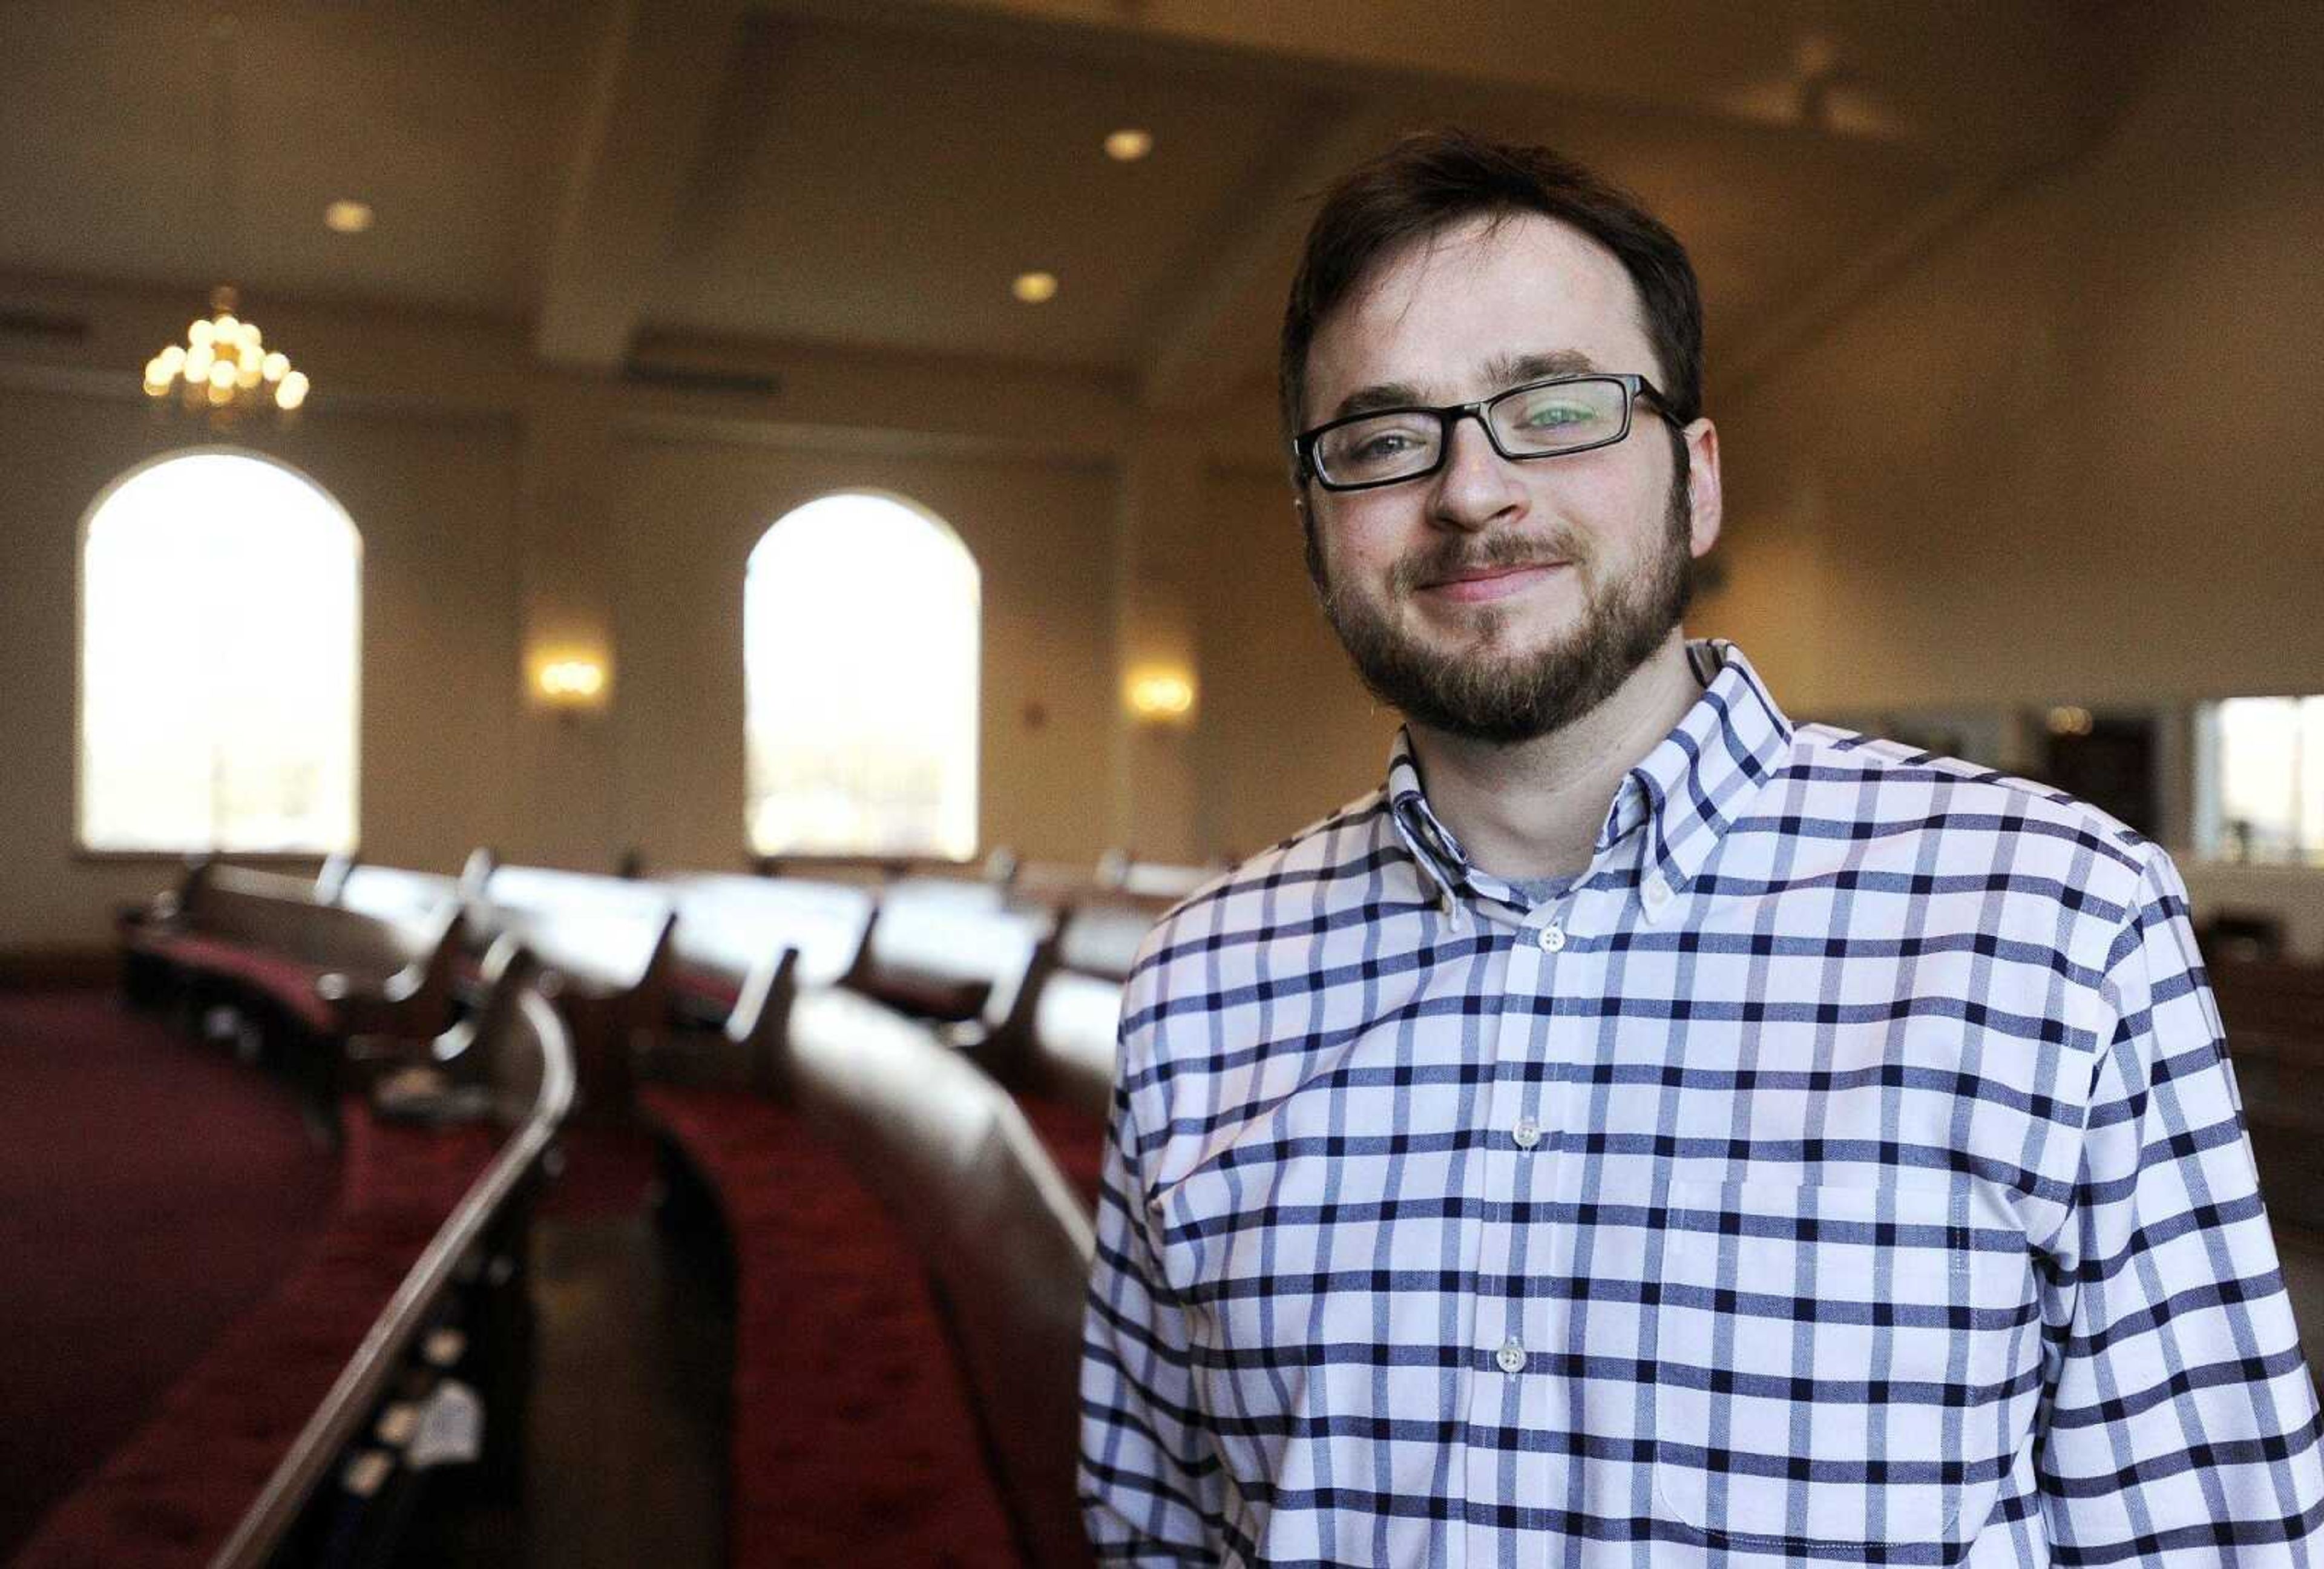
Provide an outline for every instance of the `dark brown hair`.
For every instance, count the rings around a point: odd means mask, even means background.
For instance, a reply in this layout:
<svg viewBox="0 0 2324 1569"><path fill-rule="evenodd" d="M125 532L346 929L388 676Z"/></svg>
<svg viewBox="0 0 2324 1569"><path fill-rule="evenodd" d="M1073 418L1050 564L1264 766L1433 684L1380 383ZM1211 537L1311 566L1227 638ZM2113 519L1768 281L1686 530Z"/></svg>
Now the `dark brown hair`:
<svg viewBox="0 0 2324 1569"><path fill-rule="evenodd" d="M1683 425L1700 417L1702 395L1702 311L1696 277L1682 243L1634 198L1582 166L1544 148L1499 143L1449 127L1409 136L1351 171L1326 192L1309 232L1286 309L1280 345L1279 389L1286 440L1300 429L1308 353L1316 329L1392 251L1471 217L1537 213L1565 223L1603 246L1619 261L1637 291L1669 412Z"/></svg>

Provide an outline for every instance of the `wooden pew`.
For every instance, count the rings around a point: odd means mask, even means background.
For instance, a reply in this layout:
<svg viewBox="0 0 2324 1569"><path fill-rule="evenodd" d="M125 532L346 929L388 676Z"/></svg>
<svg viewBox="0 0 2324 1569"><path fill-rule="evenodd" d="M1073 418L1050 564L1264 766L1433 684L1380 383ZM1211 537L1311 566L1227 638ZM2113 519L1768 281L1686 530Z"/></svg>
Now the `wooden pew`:
<svg viewBox="0 0 2324 1569"><path fill-rule="evenodd" d="M930 1029L845 992L802 992L792 1014L789 1076L804 1120L851 1161L856 1175L910 1241L929 1275L1023 1563L1046 1568L1090 1563L1074 1490L1076 1387L1083 1301L1094 1242L1090 1213L1061 1177L1024 1115L1008 1094Z"/></svg>
<svg viewBox="0 0 2324 1569"><path fill-rule="evenodd" d="M858 964L878 909L872 890L851 883L704 873L678 875L661 881L678 918L673 937L672 999L678 1023L689 1026L639 1066L641 1077L677 1083L727 1084L774 1094L780 1066L780 1034L792 993L798 985L835 985Z"/></svg>
<svg viewBox="0 0 2324 1569"><path fill-rule="evenodd" d="M652 883L538 867L493 865L471 891L465 908L475 942L514 937L536 955L542 968L542 991L556 1001L573 1037L584 1111L595 1115L619 1116L632 1103L634 1056L652 1051L666 1031L672 997L676 912L668 891Z"/></svg>
<svg viewBox="0 0 2324 1569"><path fill-rule="evenodd" d="M462 900L462 886L457 879L447 875L356 862L338 869L335 877L328 872L318 882L331 903L381 918L396 921L414 919Z"/></svg>
<svg viewBox="0 0 2324 1569"><path fill-rule="evenodd" d="M363 1036L427 1039L447 1025L464 925L456 901L378 914L318 900L309 880L212 862L196 869L180 891L157 900L148 918L123 923L124 988L134 1001L182 996L197 1010L214 1002L227 1002L261 1019L263 1038L294 1071L314 1077L322 1095L335 1093L337 1059L347 1040Z"/></svg>
<svg viewBox="0 0 2324 1569"><path fill-rule="evenodd" d="M1010 1019L973 1049L977 1063L1013 1094L1062 1173L1090 1206L1095 1205L1113 1085L1121 990L1145 936L1169 904L1163 899L1136 897L1118 892L1085 893L1065 915Z"/></svg>
<svg viewBox="0 0 2324 1569"><path fill-rule="evenodd" d="M2264 1180L2265 1200L2277 1219L2310 1230L2324 1230L2324 966L2283 959L2210 956L2206 966L2222 1020L2247 1126Z"/></svg>
<svg viewBox="0 0 2324 1569"><path fill-rule="evenodd" d="M501 1399L487 1402L485 1435L503 1475L521 1450L521 1410L507 1400L522 1388L510 1325L522 1311L527 1193L542 1155L571 1103L574 1082L564 1029L535 987L530 965L513 944L491 955L488 1004L451 1057L476 1120L441 1126L391 1121L350 1103L339 1206L317 1249L276 1292L237 1322L167 1396L152 1420L44 1520L16 1562L23 1569L66 1569L90 1564L250 1569L273 1563L380 1561L374 1533L394 1521L378 1504L388 1486L418 1486L384 1409L440 1388L448 1371L486 1383Z"/></svg>
<svg viewBox="0 0 2324 1569"><path fill-rule="evenodd" d="M1022 901L1001 885L950 879L911 878L881 890L879 909L859 962L845 979L846 986L909 1016L938 1024L953 1045L971 1046L1005 1027L1038 971L1045 946L1054 932L1059 912L1048 904Z"/></svg>
<svg viewBox="0 0 2324 1569"><path fill-rule="evenodd" d="M1100 860L1096 881L1101 888L1136 899L1158 900L1164 909L1183 900L1229 869L1230 863L1219 860L1200 866L1138 861L1122 852L1110 852Z"/></svg>

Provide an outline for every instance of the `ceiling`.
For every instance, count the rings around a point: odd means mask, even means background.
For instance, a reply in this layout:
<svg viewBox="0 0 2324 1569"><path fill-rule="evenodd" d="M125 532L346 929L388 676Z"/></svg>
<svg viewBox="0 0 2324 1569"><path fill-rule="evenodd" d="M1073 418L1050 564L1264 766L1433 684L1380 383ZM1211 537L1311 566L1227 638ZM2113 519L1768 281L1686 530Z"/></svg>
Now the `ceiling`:
<svg viewBox="0 0 2324 1569"><path fill-rule="evenodd" d="M272 296L519 321L544 362L587 370L715 353L730 361L799 346L1092 369L1126 377L1150 404L1185 407L1266 383L1278 305L1312 192L1400 130L1448 121L1560 146L1636 188L1689 242L1706 285L1713 375L1765 361L1848 289L1989 195L2083 147L2125 97L2137 29L2098 0L1956 0L1939 7L1868 0L1680 0L1559 14L1532 5L1369 0L894 0L882 4L502 0L22 0L0 8L0 305L12 274L203 291L230 276L257 313ZM1128 125L1154 134L1152 155L1123 165L1100 152L1105 133ZM370 202L377 219L367 234L332 234L321 215L339 197ZM1032 307L1010 298L1010 280L1029 268L1057 275L1056 298Z"/></svg>

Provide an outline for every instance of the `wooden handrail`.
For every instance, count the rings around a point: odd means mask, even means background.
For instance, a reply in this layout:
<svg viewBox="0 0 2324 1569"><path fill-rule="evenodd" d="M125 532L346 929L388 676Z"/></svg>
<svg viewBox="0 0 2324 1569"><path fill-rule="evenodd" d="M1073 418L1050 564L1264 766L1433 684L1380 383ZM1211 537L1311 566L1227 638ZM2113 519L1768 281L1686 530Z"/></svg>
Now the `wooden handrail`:
<svg viewBox="0 0 2324 1569"><path fill-rule="evenodd" d="M540 1043L542 1072L532 1104L524 1118L424 1251L249 1509L211 1563L211 1569L258 1569L269 1563L307 1507L312 1494L368 1417L463 1257L476 1243L518 1186L534 1168L571 1105L576 1086L566 1030L553 1008L533 989L529 975L521 980L520 1011Z"/></svg>

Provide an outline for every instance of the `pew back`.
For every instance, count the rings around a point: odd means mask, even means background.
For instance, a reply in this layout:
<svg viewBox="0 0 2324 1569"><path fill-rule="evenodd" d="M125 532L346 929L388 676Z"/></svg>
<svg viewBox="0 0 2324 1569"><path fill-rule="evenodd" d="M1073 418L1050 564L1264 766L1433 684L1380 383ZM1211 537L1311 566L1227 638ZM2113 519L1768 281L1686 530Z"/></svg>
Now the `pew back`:
<svg viewBox="0 0 2324 1569"><path fill-rule="evenodd" d="M427 955L428 933L423 922L401 922L318 901L310 880L220 864L192 883L183 919L198 931L231 941L242 942L319 967L342 970L383 978Z"/></svg>
<svg viewBox="0 0 2324 1569"><path fill-rule="evenodd" d="M848 983L855 989L913 1016L945 1023L979 1025L995 1030L1010 1019L1058 918L1053 908L1016 899L1003 886L954 879L916 878L898 881L884 891L863 954Z"/></svg>
<svg viewBox="0 0 2324 1569"><path fill-rule="evenodd" d="M427 918L460 898L457 880L441 874L358 863L346 868L337 881L332 901L342 907L393 922L417 922Z"/></svg>
<svg viewBox="0 0 2324 1569"><path fill-rule="evenodd" d="M1055 1098L1102 1124L1110 1112L1122 988L1145 936L1166 907L1160 900L1116 894L1089 898L1066 913L1055 944L1055 962L1040 977L1023 1040L1009 1044L994 1069L1012 1084L1036 1095Z"/></svg>
<svg viewBox="0 0 2324 1569"><path fill-rule="evenodd" d="M1083 1298L1094 1246L1092 1222L1009 1094L926 1027L843 991L802 992L793 1010L789 1075L801 1114L853 1160L858 1174L914 1242L937 1288L1004 1500L1028 1564L1044 1567L1089 1563L1074 1490L1076 1388Z"/></svg>
<svg viewBox="0 0 2324 1569"><path fill-rule="evenodd" d="M679 919L673 941L678 963L691 972L717 977L737 987L751 973L770 964L786 949L797 952L796 974L800 985L829 986L839 983L859 959L878 904L874 892L864 886L840 882L705 873L673 878L665 885Z"/></svg>
<svg viewBox="0 0 2324 1569"><path fill-rule="evenodd" d="M655 965L665 958L674 917L669 893L656 884L547 868L495 865L470 901L471 919L481 940L512 935L521 940L561 989L589 996L634 992L652 980Z"/></svg>

